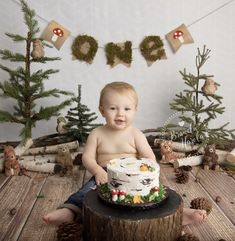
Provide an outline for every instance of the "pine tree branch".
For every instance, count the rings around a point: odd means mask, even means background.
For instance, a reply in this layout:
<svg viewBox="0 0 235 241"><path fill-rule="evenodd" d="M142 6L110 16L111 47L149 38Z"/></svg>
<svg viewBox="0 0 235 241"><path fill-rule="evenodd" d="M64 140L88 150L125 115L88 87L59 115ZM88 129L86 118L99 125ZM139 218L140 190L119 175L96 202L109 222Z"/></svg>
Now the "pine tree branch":
<svg viewBox="0 0 235 241"><path fill-rule="evenodd" d="M12 62L25 62L26 59L24 55L17 53L15 53L15 54L8 50L0 50L1 59L6 60L8 60Z"/></svg>
<svg viewBox="0 0 235 241"><path fill-rule="evenodd" d="M24 19L30 33L31 33L32 37L33 38L35 34L39 32L40 30L38 26L38 22L34 18L36 15L35 11L30 9L27 4L24 0L19 1L21 2L21 7L22 11L24 14Z"/></svg>
<svg viewBox="0 0 235 241"><path fill-rule="evenodd" d="M30 78L32 82L38 82L43 80L44 79L49 79L50 75L53 74L57 73L60 71L58 70L49 69L45 71L41 70L39 70L34 73L32 73Z"/></svg>
<svg viewBox="0 0 235 241"><path fill-rule="evenodd" d="M43 120L48 120L53 116L57 116L61 113L58 112L66 106L71 104L71 100L67 100L58 105L47 107L41 107L38 113L36 113L32 116L32 120L36 121Z"/></svg>
<svg viewBox="0 0 235 241"><path fill-rule="evenodd" d="M13 40L13 41L18 42L26 41L27 39L26 38L22 36L17 34L6 33L4 34Z"/></svg>
<svg viewBox="0 0 235 241"><path fill-rule="evenodd" d="M9 112L0 110L0 122L12 122L22 124L24 124L23 120L21 120L15 117L11 114Z"/></svg>
<svg viewBox="0 0 235 241"><path fill-rule="evenodd" d="M61 60L61 58L57 57L42 57L44 58L34 59L32 57L31 62L38 63L46 63L48 61L54 61Z"/></svg>

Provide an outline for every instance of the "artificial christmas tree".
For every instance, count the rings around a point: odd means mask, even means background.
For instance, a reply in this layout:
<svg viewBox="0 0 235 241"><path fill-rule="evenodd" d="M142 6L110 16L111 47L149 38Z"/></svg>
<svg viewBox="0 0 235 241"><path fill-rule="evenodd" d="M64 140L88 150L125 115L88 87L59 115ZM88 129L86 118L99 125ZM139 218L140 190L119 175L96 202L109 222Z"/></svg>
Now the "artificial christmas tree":
<svg viewBox="0 0 235 241"><path fill-rule="evenodd" d="M90 112L90 109L85 105L81 103L81 85L78 85L78 95L77 97L73 97L72 100L77 103L77 107L72 108L71 107L67 113L66 118L68 121L65 127L68 131L65 135L71 136L75 139L76 139L82 144L84 144L91 130L100 125L98 124L92 124L93 121L97 119L97 117L95 113L94 112Z"/></svg>
<svg viewBox="0 0 235 241"><path fill-rule="evenodd" d="M0 55L1 59L13 62L19 62L20 66L16 69L9 68L0 64L0 68L8 73L11 79L0 83L0 90L2 90L1 97L9 97L15 100L16 104L14 107L15 112L11 113L0 109L0 122L10 122L23 125L20 135L23 140L25 140L32 137L32 128L35 127L37 121L45 120L49 120L51 117L59 115L59 111L63 109L66 106L70 104L71 100L66 100L59 104L47 107L37 107L36 103L39 99L47 97L60 97L60 95L72 95L69 92L56 89L44 90L44 86L43 81L49 78L50 75L58 72L58 70L49 69L47 70L39 70L33 73L31 70L32 65L39 63L45 64L48 61L52 61L59 60L59 58L44 57L43 45L50 47L35 36L40 32L37 20L35 20L35 11L30 9L25 1L21 0L21 8L24 15L24 19L28 30L27 37L16 34L7 33L5 34L15 42L25 42L26 46L25 50L25 54L18 53L14 53L9 50L0 50Z"/></svg>
<svg viewBox="0 0 235 241"><path fill-rule="evenodd" d="M220 106L222 98L221 96L215 94L218 84L211 79L212 75L201 74L201 67L205 64L209 57L210 50L204 46L201 52L198 48L198 53L196 57L196 63L197 73L196 75L186 72L186 70L180 72L186 85L190 87L179 94L178 93L172 103L170 103L171 109L180 113L179 118L181 121L172 128L164 127L166 132L171 135L172 139L186 143L197 144L200 146L205 146L208 144L216 144L223 145L230 137L234 138L233 130L229 130L225 128L229 123L227 123L217 128L210 128L209 124L211 120L216 119L217 115L224 113L225 107ZM204 85L199 89L203 80L205 81ZM203 102L207 101L207 105Z"/></svg>

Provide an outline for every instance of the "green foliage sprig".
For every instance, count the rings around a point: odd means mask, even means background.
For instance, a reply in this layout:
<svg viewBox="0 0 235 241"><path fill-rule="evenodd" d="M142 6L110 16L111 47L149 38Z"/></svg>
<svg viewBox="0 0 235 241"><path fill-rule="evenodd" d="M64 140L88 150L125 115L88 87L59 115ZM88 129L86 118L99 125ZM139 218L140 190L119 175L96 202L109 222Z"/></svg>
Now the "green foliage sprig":
<svg viewBox="0 0 235 241"><path fill-rule="evenodd" d="M85 105L81 103L81 85L78 85L78 96L72 98L72 101L76 103L76 106L69 109L67 113L66 118L68 121L65 127L68 131L67 135L73 138L78 140L83 145L86 141L88 136L92 129L101 125L91 123L99 117L93 112L90 112L90 109Z"/></svg>

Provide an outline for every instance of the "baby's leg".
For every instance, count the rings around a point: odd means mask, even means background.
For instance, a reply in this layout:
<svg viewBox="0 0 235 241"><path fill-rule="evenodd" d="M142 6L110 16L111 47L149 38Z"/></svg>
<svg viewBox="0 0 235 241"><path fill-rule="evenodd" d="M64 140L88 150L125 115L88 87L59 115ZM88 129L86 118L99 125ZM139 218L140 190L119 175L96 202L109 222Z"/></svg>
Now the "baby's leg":
<svg viewBox="0 0 235 241"><path fill-rule="evenodd" d="M60 225L61 224L64 222L72 222L74 219L74 214L70 209L66 208L62 208L53 211L43 216L43 219L45 223L50 224Z"/></svg>
<svg viewBox="0 0 235 241"><path fill-rule="evenodd" d="M207 217L207 212L204 210L196 209L184 208L183 211L183 220L182 224L184 225L195 224L205 220Z"/></svg>

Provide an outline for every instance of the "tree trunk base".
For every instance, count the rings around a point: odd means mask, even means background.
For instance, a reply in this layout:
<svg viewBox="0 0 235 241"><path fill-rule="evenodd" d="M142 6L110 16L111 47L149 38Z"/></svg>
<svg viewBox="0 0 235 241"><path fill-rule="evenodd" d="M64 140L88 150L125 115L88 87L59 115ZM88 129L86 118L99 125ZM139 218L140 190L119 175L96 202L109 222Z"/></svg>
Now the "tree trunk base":
<svg viewBox="0 0 235 241"><path fill-rule="evenodd" d="M181 234L182 229L183 207L183 202L180 196L174 191L170 189L168 198L163 204L154 209L142 210L125 209L109 206L102 202L97 195L96 191L91 191L86 195L83 208L84 220L84 241L158 241L175 241Z"/></svg>

